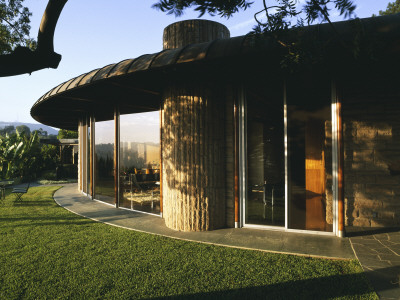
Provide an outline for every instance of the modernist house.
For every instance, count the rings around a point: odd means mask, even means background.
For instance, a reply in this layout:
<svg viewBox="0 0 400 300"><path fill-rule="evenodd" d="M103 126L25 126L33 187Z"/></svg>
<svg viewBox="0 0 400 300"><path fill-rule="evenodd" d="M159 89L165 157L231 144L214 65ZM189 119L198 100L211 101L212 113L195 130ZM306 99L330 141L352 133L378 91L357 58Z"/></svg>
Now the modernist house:
<svg viewBox="0 0 400 300"><path fill-rule="evenodd" d="M79 190L89 197L121 208L159 215L169 228L186 231L200 231L228 227L246 227L305 232L343 236L347 226L368 227L400 225L400 99L399 76L400 38L400 14L334 23L334 28L328 24L317 25L303 30L291 30L276 38L259 35L249 35L230 38L227 27L211 21L191 20L171 24L164 31L164 50L127 60L88 72L59 85L40 98L32 107L31 114L35 120L51 126L79 131ZM130 122L135 118L149 112L158 119L159 129L155 139L147 141L131 139L132 132L140 132L143 124ZM299 54L304 61L294 65L290 55Z"/></svg>

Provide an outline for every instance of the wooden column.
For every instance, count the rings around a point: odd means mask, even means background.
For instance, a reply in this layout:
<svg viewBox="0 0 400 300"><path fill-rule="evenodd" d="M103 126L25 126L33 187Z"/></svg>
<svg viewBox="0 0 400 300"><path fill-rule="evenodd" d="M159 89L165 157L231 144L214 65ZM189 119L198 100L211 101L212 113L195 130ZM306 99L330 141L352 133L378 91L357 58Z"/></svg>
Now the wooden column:
<svg viewBox="0 0 400 300"><path fill-rule="evenodd" d="M78 124L78 190L81 191L82 191L83 183L83 159L82 161L83 155L83 123L81 119Z"/></svg>
<svg viewBox="0 0 400 300"><path fill-rule="evenodd" d="M82 187L81 191L85 193L88 193L87 188L87 161L88 157L87 152L87 137L88 139L87 132L87 124L85 119L82 123L82 132L81 147L80 149L82 150L81 161L79 165L81 169L82 183Z"/></svg>
<svg viewBox="0 0 400 300"><path fill-rule="evenodd" d="M344 208L344 155L343 132L342 108L341 100L337 96L337 106L338 140L338 234L341 238L345 236L345 225L344 227L345 220L344 213L345 215Z"/></svg>
<svg viewBox="0 0 400 300"><path fill-rule="evenodd" d="M161 148L160 155L160 167L159 171L160 179L159 177L160 183L160 212L161 218L163 215L163 150L162 152L163 146L163 110L161 107L160 112L160 150Z"/></svg>
<svg viewBox="0 0 400 300"><path fill-rule="evenodd" d="M94 123L95 123L93 119L94 118L90 118L90 142L89 140L90 146L90 193L92 197L93 200L95 196L94 193L94 171L93 173L94 167Z"/></svg>
<svg viewBox="0 0 400 300"><path fill-rule="evenodd" d="M214 21L194 19L195 20L187 20L179 22L174 23L168 26L164 29L163 38L163 49L174 49L182 47L187 45L211 41L217 39L222 39L230 37L230 33L228 29L223 25Z"/></svg>
<svg viewBox="0 0 400 300"><path fill-rule="evenodd" d="M207 78L201 79L187 78L187 83L181 81L169 84L163 93L162 139L162 162L160 207L167 226L176 230L189 231L198 231L209 230L225 226L225 138L224 134L225 122L225 113L224 98L218 95L218 91L224 90L219 86L206 86ZM219 38L229 38L229 30L223 25L212 21L202 20L188 20L169 25L164 30L163 49L170 49L183 47L189 44L207 42Z"/></svg>
<svg viewBox="0 0 400 300"><path fill-rule="evenodd" d="M239 100L235 99L234 110L234 197L235 205L234 203L235 213L235 228L239 228L239 118L238 105L238 101Z"/></svg>
<svg viewBox="0 0 400 300"><path fill-rule="evenodd" d="M200 85L192 86L186 86L182 84L168 86L163 95L164 111L163 144L162 150L163 154L163 216L168 227L173 229L185 231L201 231L219 228L225 226L225 185L224 168L225 162L224 151L225 147L224 130L224 105L222 99L217 96L213 90Z"/></svg>

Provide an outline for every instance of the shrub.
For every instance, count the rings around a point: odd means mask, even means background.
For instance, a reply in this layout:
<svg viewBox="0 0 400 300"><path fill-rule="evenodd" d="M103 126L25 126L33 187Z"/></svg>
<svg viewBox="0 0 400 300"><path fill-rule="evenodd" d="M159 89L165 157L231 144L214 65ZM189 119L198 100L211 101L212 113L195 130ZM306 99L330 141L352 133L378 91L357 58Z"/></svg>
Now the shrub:
<svg viewBox="0 0 400 300"><path fill-rule="evenodd" d="M72 178L77 179L78 175L78 170L77 165L73 164L65 164L63 165L58 167L58 173L56 177L59 177L56 179Z"/></svg>
<svg viewBox="0 0 400 300"><path fill-rule="evenodd" d="M56 180L56 173L54 169L54 171L50 170L47 170L42 172L42 176L41 177L46 180Z"/></svg>

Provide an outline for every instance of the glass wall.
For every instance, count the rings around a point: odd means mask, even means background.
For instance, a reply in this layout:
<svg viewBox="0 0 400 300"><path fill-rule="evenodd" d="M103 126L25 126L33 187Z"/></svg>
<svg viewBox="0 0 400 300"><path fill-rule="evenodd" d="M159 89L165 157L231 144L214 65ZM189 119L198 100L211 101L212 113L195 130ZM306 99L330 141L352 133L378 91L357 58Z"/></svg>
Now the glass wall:
<svg viewBox="0 0 400 300"><path fill-rule="evenodd" d="M94 175L95 183L95 199L97 199L111 204L115 204L115 195L114 172L114 120L109 121L95 122L95 135L94 133L95 141L95 177Z"/></svg>
<svg viewBox="0 0 400 300"><path fill-rule="evenodd" d="M284 143L284 122L282 84L276 86L276 90L267 89L261 88L266 85L259 84L248 88L247 101L247 161L248 195L246 203L246 223L250 224L280 226L285 226L285 195L284 190L285 186Z"/></svg>
<svg viewBox="0 0 400 300"><path fill-rule="evenodd" d="M283 94L284 88L283 82L269 82L268 87L261 83L248 85L246 89L247 143L246 151L247 155L246 173L247 179L247 195L245 199L245 224L257 225L280 226L284 227L286 222L289 229L296 229L333 232L332 161L331 89L329 80L324 79L308 78L304 80L288 81L286 85L286 101ZM285 137L287 142L287 152L285 157Z"/></svg>
<svg viewBox="0 0 400 300"><path fill-rule="evenodd" d="M305 81L289 81L287 87L288 160L289 172L289 220L290 228L323 231L332 231L332 165L332 143L330 83L328 80L308 79Z"/></svg>
<svg viewBox="0 0 400 300"><path fill-rule="evenodd" d="M145 113L121 115L120 120L120 207L152 213L160 214L160 126L159 111Z"/></svg>

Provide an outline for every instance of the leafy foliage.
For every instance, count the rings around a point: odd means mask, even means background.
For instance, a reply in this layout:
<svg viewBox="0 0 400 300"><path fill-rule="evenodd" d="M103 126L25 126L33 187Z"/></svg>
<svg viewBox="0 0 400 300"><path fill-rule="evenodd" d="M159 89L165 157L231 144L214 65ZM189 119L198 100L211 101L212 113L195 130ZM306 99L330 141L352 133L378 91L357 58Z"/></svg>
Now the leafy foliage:
<svg viewBox="0 0 400 300"><path fill-rule="evenodd" d="M57 136L58 139L73 139L78 138L78 132L76 131L72 131L68 130L60 129Z"/></svg>
<svg viewBox="0 0 400 300"><path fill-rule="evenodd" d="M0 136L0 177L3 179L10 179L19 177L25 180L31 180L38 177L43 170L55 169L58 159L58 154L57 147L50 145L40 145L39 136L37 130L32 134L27 134L24 132L19 132L17 129L16 133L10 135Z"/></svg>
<svg viewBox="0 0 400 300"><path fill-rule="evenodd" d="M48 136L48 135L47 131L46 131L41 128L37 129L39 130L35 130L32 132L37 132L38 136L42 138L44 138Z"/></svg>
<svg viewBox="0 0 400 300"><path fill-rule="evenodd" d="M6 126L2 129L0 129L0 135L5 136L6 134L10 134L9 135L13 133L15 133L15 127L12 125L8 125L10 126Z"/></svg>
<svg viewBox="0 0 400 300"><path fill-rule="evenodd" d="M36 173L36 170L40 169L41 158L40 155L40 146L37 134L29 135L21 134L17 131L14 135L2 137L0 139L0 173L3 179L8 179L18 177L27 178Z"/></svg>
<svg viewBox="0 0 400 300"><path fill-rule="evenodd" d="M0 54L7 54L9 53L19 46L24 46L32 49L36 49L36 41L29 37L30 27L30 21L31 13L28 8L23 6L22 4L24 0L0 0Z"/></svg>
<svg viewBox="0 0 400 300"><path fill-rule="evenodd" d="M16 127L16 131L21 135L21 134L25 134L25 135L29 136L31 132L29 127L25 125L20 125Z"/></svg>
<svg viewBox="0 0 400 300"><path fill-rule="evenodd" d="M253 33L261 34L262 33L276 41L286 52L282 59L281 64L282 69L293 73L304 67L310 67L320 62L323 50L316 40L310 40L304 41L300 39L287 41L284 36L285 31L290 28L301 28L313 24L317 21L329 23L335 33L336 29L328 17L333 9L345 18L349 18L353 15L356 8L352 0L306 0L304 5L300 5L300 0L258 0L263 2L263 9L255 14L254 18L257 24L253 29ZM181 15L185 9L196 6L195 10L200 12L200 16L206 13L213 15L217 14L228 18L241 9L244 10L250 7L254 3L242 0L229 1L217 0L204 0L200 1L180 0L159 0L153 7L169 14ZM343 44L344 48L354 52L349 46Z"/></svg>
<svg viewBox="0 0 400 300"><path fill-rule="evenodd" d="M383 11L379 11L379 15L383 16L384 15L388 15L393 14L400 13L400 0L395 0L397 1L388 4L386 10Z"/></svg>
<svg viewBox="0 0 400 300"><path fill-rule="evenodd" d="M213 16L217 14L223 17L229 18L235 13L242 9L245 10L250 7L253 2L251 2L244 0L232 0L228 1L224 0L159 0L159 2L153 5L153 7L169 14L173 14L176 16L181 16L184 10L191 7L195 6L194 10L200 13L199 17L200 17L207 13Z"/></svg>
<svg viewBox="0 0 400 300"><path fill-rule="evenodd" d="M353 15L356 8L352 0L307 0L303 7L299 7L297 0L275 0L277 5L267 6L266 0L263 0L264 9L254 15L257 22L256 31L273 32L286 29L293 27L303 27L305 24L310 25L317 21L327 22L331 23L329 18L330 12L333 9L337 10L340 16L344 16L344 18L349 18ZM257 17L260 13L265 13L267 20L266 22L261 22Z"/></svg>

